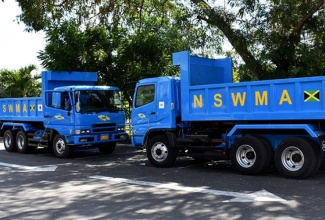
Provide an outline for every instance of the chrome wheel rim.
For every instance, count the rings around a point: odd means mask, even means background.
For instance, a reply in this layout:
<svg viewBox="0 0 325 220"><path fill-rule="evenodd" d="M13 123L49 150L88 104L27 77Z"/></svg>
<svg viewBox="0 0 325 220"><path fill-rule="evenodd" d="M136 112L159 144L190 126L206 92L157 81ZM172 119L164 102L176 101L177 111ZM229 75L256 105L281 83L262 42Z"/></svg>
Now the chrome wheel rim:
<svg viewBox="0 0 325 220"><path fill-rule="evenodd" d="M63 139L58 139L60 140L57 140L55 148L56 148L57 153L62 154L64 153L66 148L65 143Z"/></svg>
<svg viewBox="0 0 325 220"><path fill-rule="evenodd" d="M254 165L254 164L256 160L256 153L254 149L249 145L243 145L239 147L236 153L236 159L240 166L245 167L243 168L248 168Z"/></svg>
<svg viewBox="0 0 325 220"><path fill-rule="evenodd" d="M12 142L12 140L10 136L10 135L7 134L4 138L4 144L6 148L7 146L7 148L11 146Z"/></svg>
<svg viewBox="0 0 325 220"><path fill-rule="evenodd" d="M151 150L151 154L152 156L156 161L161 162L165 160L166 159L168 155L168 151L167 147L164 143L158 142L159 143L154 144Z"/></svg>
<svg viewBox="0 0 325 220"><path fill-rule="evenodd" d="M289 146L291 147L287 147L282 153L281 156L281 160L283 165L287 170L292 171L296 171L300 169L304 164L304 155L302 151L298 148L293 146Z"/></svg>
<svg viewBox="0 0 325 220"><path fill-rule="evenodd" d="M17 146L19 149L23 149L25 142L24 137L23 139L22 135L19 135L17 138Z"/></svg>

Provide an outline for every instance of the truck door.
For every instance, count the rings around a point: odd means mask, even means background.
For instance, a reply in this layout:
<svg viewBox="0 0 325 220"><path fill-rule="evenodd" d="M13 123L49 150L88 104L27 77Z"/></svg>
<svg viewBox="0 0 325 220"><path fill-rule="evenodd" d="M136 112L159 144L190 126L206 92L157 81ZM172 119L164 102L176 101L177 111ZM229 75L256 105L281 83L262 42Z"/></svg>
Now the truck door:
<svg viewBox="0 0 325 220"><path fill-rule="evenodd" d="M155 88L157 84L153 83L151 84L147 84L137 85L136 92L134 96L132 112L131 118L132 118L132 132L131 140L134 146L142 146L143 142L144 135L145 135L149 127L154 127L156 123L157 117L157 109Z"/></svg>
<svg viewBox="0 0 325 220"><path fill-rule="evenodd" d="M44 108L44 126L47 127L52 128L58 131L62 135L68 135L73 134L74 130L74 114L72 106L72 97L70 92L60 92L54 91L56 92L46 92L46 102Z"/></svg>

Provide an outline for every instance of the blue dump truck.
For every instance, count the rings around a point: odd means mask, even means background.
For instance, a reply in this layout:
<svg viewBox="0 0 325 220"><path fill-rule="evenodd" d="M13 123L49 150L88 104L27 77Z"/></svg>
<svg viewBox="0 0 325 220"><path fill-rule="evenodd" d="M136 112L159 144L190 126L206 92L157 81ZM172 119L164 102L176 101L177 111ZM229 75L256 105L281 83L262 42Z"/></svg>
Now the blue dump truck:
<svg viewBox="0 0 325 220"><path fill-rule="evenodd" d="M114 152L117 142L126 140L125 123L125 114L121 104L119 90L117 87L107 86L95 86L98 77L96 72L64 72L44 71L42 74L42 97L11 98L4 98L0 99L1 110L0 115L1 135L3 139L5 149L9 152L17 151L20 153L26 153L35 149L47 147L59 158L68 158L74 150L95 147L103 154L108 154Z"/></svg>
<svg viewBox="0 0 325 220"><path fill-rule="evenodd" d="M136 147L145 147L149 161L156 167L170 167L178 156L189 156L199 160L230 160L234 168L243 174L254 175L261 173L271 166L275 166L278 172L285 177L299 179L308 177L316 172L324 160L325 142L325 76L232 83L232 62L231 58L219 59L212 59L190 56L188 51L173 53L173 66L180 66L180 77L163 77L143 79L138 82L135 89L132 111L132 145Z"/></svg>

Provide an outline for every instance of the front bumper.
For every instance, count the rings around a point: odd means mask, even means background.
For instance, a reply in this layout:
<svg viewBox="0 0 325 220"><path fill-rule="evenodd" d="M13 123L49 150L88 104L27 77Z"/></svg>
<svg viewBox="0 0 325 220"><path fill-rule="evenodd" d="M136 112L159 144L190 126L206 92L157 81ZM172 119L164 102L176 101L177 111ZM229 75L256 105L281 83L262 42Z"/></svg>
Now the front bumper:
<svg viewBox="0 0 325 220"><path fill-rule="evenodd" d="M114 142L121 142L126 140L127 138L127 133L125 132L115 132L117 133L113 133L93 134L88 134L82 135L84 134L70 136L66 136L66 140L67 144L72 145L87 145L98 144Z"/></svg>

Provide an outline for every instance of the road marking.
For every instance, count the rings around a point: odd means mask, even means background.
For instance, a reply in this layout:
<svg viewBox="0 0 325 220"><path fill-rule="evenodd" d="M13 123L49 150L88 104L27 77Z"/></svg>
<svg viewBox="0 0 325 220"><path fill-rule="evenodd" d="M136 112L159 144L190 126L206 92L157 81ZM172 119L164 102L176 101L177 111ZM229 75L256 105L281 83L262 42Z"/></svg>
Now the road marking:
<svg viewBox="0 0 325 220"><path fill-rule="evenodd" d="M236 197L229 200L222 201L224 202L283 202L287 200L285 200L265 190L261 190L253 193L245 194L247 193L242 193L226 191L215 190L211 189L207 189L203 187L189 187L183 186L177 183L164 183L152 182L133 180L123 178L119 178L100 176L88 176L92 179L97 179L109 181L117 183L122 183L138 185L145 186L149 186L157 188L168 189L187 192L192 193L200 193L216 195L223 196Z"/></svg>
<svg viewBox="0 0 325 220"><path fill-rule="evenodd" d="M0 162L0 166L3 166L15 168L26 170L31 172L35 172L50 171L55 171L57 168L57 166L53 166L39 167L28 166L13 164L8 163L4 163Z"/></svg>

